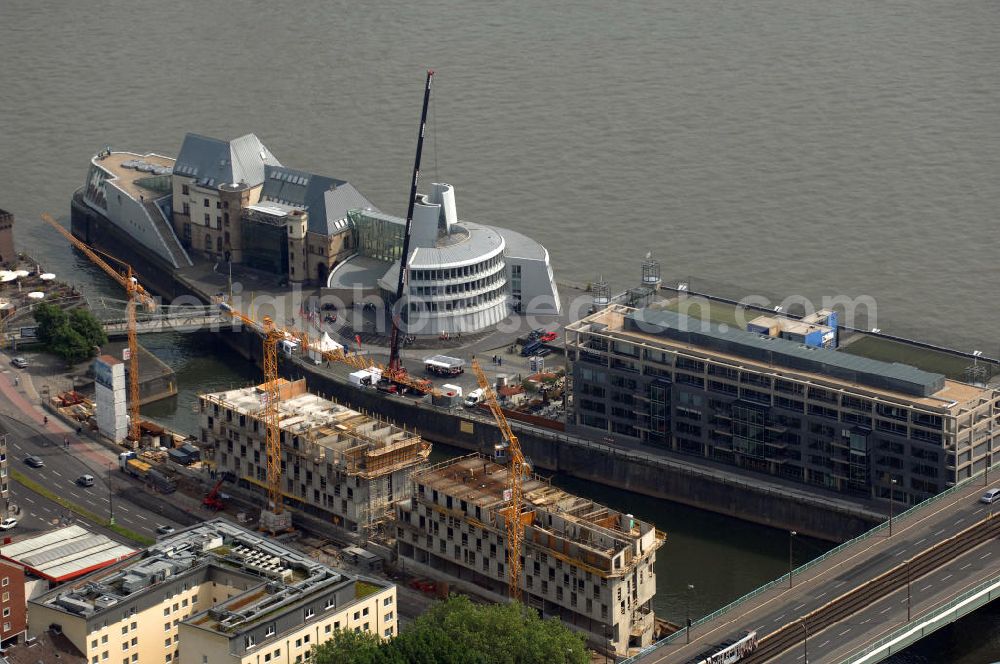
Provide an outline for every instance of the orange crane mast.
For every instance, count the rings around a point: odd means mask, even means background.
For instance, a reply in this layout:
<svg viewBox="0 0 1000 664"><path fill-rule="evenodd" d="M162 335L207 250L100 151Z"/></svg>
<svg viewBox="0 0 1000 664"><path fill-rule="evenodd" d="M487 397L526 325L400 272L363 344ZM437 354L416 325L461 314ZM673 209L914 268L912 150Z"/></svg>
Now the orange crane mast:
<svg viewBox="0 0 1000 664"><path fill-rule="evenodd" d="M151 310L155 309L155 302L151 295L138 283L131 266L117 259L124 269L124 273L114 268L85 243L78 239L48 214L44 213L41 218L63 236L75 247L85 254L90 260L125 289L127 300L127 329L129 356L129 391L128 400L130 421L129 438L138 443L141 436L139 394L139 376L138 347L136 327L136 308L139 303Z"/></svg>
<svg viewBox="0 0 1000 664"><path fill-rule="evenodd" d="M271 511L277 515L282 513L284 507L280 489L281 473L281 461L279 415L278 405L280 397L277 350L278 342L285 338L286 332L275 325L271 317L265 316L260 324L248 316L227 305L222 309L234 318L251 327L260 330L263 336L263 366L265 378L261 416L265 429L265 452L267 471L268 498Z"/></svg>
<svg viewBox="0 0 1000 664"><path fill-rule="evenodd" d="M277 344L284 339L294 338L300 342L303 354L309 352L308 337L305 333L285 329L276 325L271 317L265 316L260 324L249 316L235 309L226 302L221 305L222 311L248 326L261 332L263 339L263 364L265 380L261 418L265 426L265 452L267 467L267 483L271 512L279 516L284 510L280 486L281 476L281 457L278 403L280 399ZM388 371L385 367L371 362L359 355L346 353L343 349L335 351L314 350L327 360L342 363L356 369L365 369L372 366ZM428 390L426 382L403 375L394 380L420 390L437 394L432 388Z"/></svg>
<svg viewBox="0 0 1000 664"><path fill-rule="evenodd" d="M507 562L509 572L508 585L509 596L512 600L521 601L520 579L521 573L521 551L524 535L524 523L522 519L523 499L522 485L523 477L528 471L528 465L520 447L518 439L511 429L503 412L500 407L493 389L477 359L473 358L471 364L480 387L484 391L485 399L508 446L509 459L508 480L509 503L505 511L504 516L506 526Z"/></svg>

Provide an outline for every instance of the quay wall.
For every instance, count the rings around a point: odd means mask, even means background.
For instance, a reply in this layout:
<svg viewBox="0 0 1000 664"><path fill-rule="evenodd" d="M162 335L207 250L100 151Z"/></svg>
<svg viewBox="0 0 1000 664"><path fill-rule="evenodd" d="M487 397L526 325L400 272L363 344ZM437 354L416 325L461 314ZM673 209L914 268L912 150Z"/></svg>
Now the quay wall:
<svg viewBox="0 0 1000 664"><path fill-rule="evenodd" d="M518 439L537 472L559 473L656 498L665 499L757 523L836 542L847 540L868 530L883 519L859 506L856 510L845 509L817 498L809 500L801 494L756 486L749 480L738 479L710 468L696 470L666 459L655 462L636 452L539 430L518 427ZM288 378L306 377L312 391L331 397L354 408L376 414L420 433L427 440L474 452L491 453L494 445L503 439L497 426L483 416L435 408L405 397L387 397L369 388L360 389L314 370L309 364L282 359L281 371ZM193 295L208 303L211 296L187 281L160 258L136 243L125 242L112 224L82 204L75 195L72 206L72 231L79 239L107 250L138 267L142 283L163 298ZM225 342L242 357L260 363L262 352L260 337L246 329L223 335Z"/></svg>

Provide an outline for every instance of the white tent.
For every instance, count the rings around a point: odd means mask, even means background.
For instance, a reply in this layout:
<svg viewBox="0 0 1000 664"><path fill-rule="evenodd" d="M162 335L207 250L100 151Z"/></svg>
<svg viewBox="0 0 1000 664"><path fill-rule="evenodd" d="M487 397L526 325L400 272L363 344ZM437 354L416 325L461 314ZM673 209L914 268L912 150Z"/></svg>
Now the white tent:
<svg viewBox="0 0 1000 664"><path fill-rule="evenodd" d="M315 364L321 364L323 361L322 353L327 352L332 352L345 349L343 345L338 343L331 338L328 333L324 332L321 338L315 341L310 340L309 345L309 356Z"/></svg>

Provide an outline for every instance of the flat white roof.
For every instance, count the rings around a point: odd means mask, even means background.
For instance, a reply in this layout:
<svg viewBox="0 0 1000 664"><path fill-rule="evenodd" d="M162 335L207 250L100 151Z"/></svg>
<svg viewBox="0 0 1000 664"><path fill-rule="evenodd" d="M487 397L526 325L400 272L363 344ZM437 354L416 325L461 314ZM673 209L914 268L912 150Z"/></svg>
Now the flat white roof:
<svg viewBox="0 0 1000 664"><path fill-rule="evenodd" d="M57 581L68 580L135 555L139 551L99 534L93 533L76 524L45 533L0 547L0 556L20 564L39 576Z"/></svg>

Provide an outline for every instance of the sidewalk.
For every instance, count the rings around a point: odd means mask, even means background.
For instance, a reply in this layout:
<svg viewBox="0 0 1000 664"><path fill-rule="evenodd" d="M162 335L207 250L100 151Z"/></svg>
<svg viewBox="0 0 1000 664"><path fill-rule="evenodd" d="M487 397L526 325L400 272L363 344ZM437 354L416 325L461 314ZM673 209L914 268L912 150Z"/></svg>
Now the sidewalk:
<svg viewBox="0 0 1000 664"><path fill-rule="evenodd" d="M109 464L116 463L117 459L113 453L95 442L77 437L74 430L64 423L57 417L47 417L41 405L41 398L33 384L30 375L16 370L6 370L0 378L0 394L14 406L18 413L17 419L43 433L51 445L65 448L62 441L67 438L70 444L67 453L78 457L96 473L107 472ZM5 353L1 356L5 364L9 364L9 359Z"/></svg>

